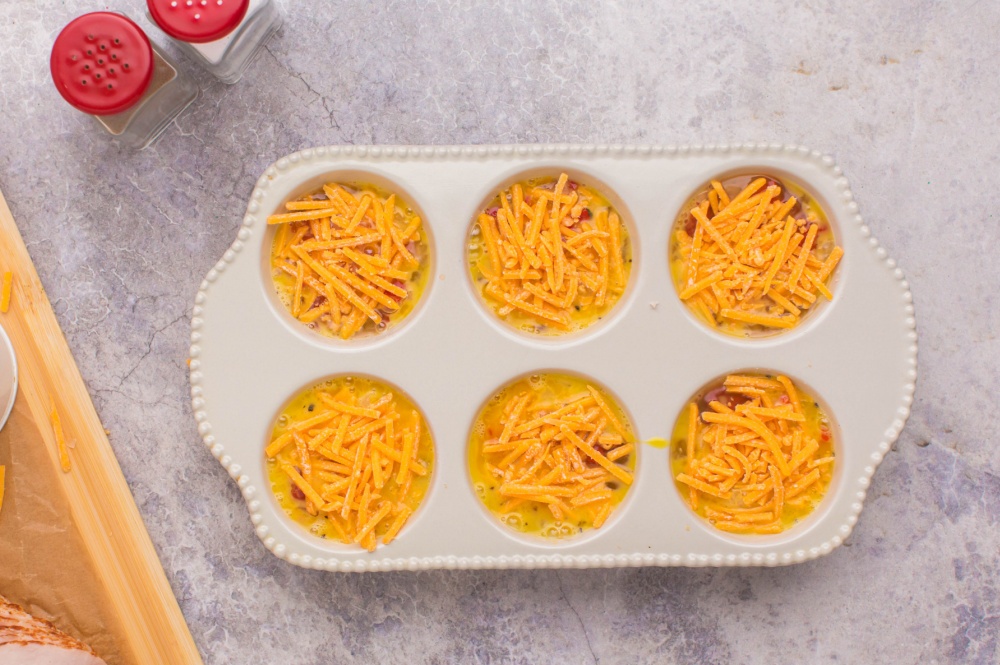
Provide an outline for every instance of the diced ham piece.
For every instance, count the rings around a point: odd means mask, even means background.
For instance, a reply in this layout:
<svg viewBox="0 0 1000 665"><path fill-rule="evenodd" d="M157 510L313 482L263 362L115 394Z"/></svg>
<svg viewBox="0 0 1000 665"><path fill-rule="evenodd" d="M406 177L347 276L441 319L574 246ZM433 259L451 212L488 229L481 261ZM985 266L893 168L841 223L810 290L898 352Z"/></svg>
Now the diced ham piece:
<svg viewBox="0 0 1000 665"><path fill-rule="evenodd" d="M703 398L705 408L707 409L711 402L716 401L731 409L735 409L739 405L750 401L749 397L736 393L731 393L726 390L725 386L718 386L708 391Z"/></svg>
<svg viewBox="0 0 1000 665"><path fill-rule="evenodd" d="M693 238L696 231L697 225L697 220L694 216L689 214L689 215L685 224L685 231L687 235Z"/></svg>
<svg viewBox="0 0 1000 665"><path fill-rule="evenodd" d="M105 661L98 657L89 646L64 633L48 622L31 616L19 607L0 596L0 662L4 665L106 665Z"/></svg>

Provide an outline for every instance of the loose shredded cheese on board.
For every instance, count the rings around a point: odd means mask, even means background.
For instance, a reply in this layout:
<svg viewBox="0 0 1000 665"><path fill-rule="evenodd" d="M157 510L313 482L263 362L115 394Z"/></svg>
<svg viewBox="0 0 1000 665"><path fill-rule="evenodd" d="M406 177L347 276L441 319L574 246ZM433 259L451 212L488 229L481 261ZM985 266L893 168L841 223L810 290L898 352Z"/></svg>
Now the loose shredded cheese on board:
<svg viewBox="0 0 1000 665"><path fill-rule="evenodd" d="M608 313L620 298L627 285L631 269L631 246L628 232L618 213L604 196L593 188L571 181L565 172L557 178L536 178L515 184L500 193L473 224L469 239L469 263L474 282L484 301L499 317L515 327L537 333L556 334L584 328Z"/></svg>
<svg viewBox="0 0 1000 665"><path fill-rule="evenodd" d="M829 299L833 297L826 283L844 252L835 245L832 232L818 205L804 191L799 198L787 195L786 186L766 177L738 177L726 181L730 186L750 180L731 200L724 183L713 179L707 193L696 197L677 222L672 241L671 266L680 299L712 327L735 334L762 334L795 327L818 299L817 294Z"/></svg>
<svg viewBox="0 0 1000 665"><path fill-rule="evenodd" d="M324 186L322 192L284 204L289 212L270 216L267 223L277 226L271 253L272 277L276 290L292 316L322 334L349 339L360 333L377 333L402 320L411 312L427 281L429 250L421 219L396 197L370 185L355 187L331 183Z"/></svg>
<svg viewBox="0 0 1000 665"><path fill-rule="evenodd" d="M502 522L517 530L555 538L573 535L590 528L599 528L624 497L634 478L635 457L633 432L623 412L609 395L579 378L555 374L544 374L522 379L500 390L481 411L470 437L470 467L477 495Z"/></svg>
<svg viewBox="0 0 1000 665"><path fill-rule="evenodd" d="M12 294L13 274L10 270L3 273L2 284L0 287L0 313L7 313L10 305Z"/></svg>
<svg viewBox="0 0 1000 665"><path fill-rule="evenodd" d="M433 463L433 442L418 410L404 395L375 380L358 377L340 377L311 388L295 398L279 417L265 451L272 486L286 514L318 536L374 550L380 537L385 545L394 539L427 491Z"/></svg>
<svg viewBox="0 0 1000 665"><path fill-rule="evenodd" d="M721 385L710 389L683 409L675 428L672 449L672 464L679 491L692 509L720 530L756 534L779 533L810 513L823 496L831 480L835 460L829 420L815 401L785 377L729 375Z"/></svg>

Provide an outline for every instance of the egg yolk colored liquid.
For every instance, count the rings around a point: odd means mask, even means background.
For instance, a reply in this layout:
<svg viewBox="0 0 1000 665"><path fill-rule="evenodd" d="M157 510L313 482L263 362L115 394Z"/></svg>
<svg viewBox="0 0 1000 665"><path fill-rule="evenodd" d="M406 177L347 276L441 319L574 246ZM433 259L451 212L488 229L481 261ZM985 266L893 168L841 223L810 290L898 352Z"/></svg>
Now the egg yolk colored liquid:
<svg viewBox="0 0 1000 665"><path fill-rule="evenodd" d="M425 290L429 280L430 268L430 252L427 240L426 220L421 220L420 239L411 243L410 251L418 262L418 266L411 276L400 285L407 292L407 296L399 301L399 309L392 311L380 308L376 302L374 307L382 317L382 322L378 324L369 319L350 339L358 339L375 335L385 331L389 327L400 323L412 312ZM279 299L287 310L291 313L297 278L281 269L283 259L278 254L279 248L272 242L271 253L272 280ZM372 194L383 203L392 193L373 185L353 183L340 185L357 197L366 191ZM396 193L395 202L396 213L394 223L399 230L406 226L407 221L417 213ZM337 331L330 323L330 315L326 314L315 321L303 325L327 337L337 337ZM302 296L312 298L304 303L303 311L308 310L319 296L306 287ZM293 231L302 226L309 226L309 222L293 222L288 225ZM324 195L321 189L297 200L312 200L312 196ZM365 251L366 246L354 246L354 250ZM360 226L373 223L365 219ZM312 238L311 234L307 234L304 239ZM276 233L275 240L280 237ZM405 220L400 224L399 219Z"/></svg>
<svg viewBox="0 0 1000 665"><path fill-rule="evenodd" d="M487 280L481 267L484 261L488 267L490 258L478 225L474 223L468 241L468 258L472 280L481 298L496 315L515 329L541 335L558 335L586 328L609 314L620 299L620 294L609 292L603 305L597 306L593 293L580 294L569 310L570 330L560 330L516 308L501 318L497 311L503 304L483 292ZM577 186L578 204L588 211L588 220L581 220L582 224L592 223L598 211L604 209L610 212L613 208L608 199L595 189L582 184ZM621 250L625 284L629 282L632 263L632 247L626 225L621 223ZM526 195L534 188L556 182L552 177L540 177L519 182ZM500 206L499 194L486 209Z"/></svg>
<svg viewBox="0 0 1000 665"><path fill-rule="evenodd" d="M351 376L335 378L302 392L281 412L273 428L271 441L280 436L295 424L311 417L319 403L318 393L323 392L335 397L345 391L357 396L359 406L366 406L374 403L389 392L393 392L393 399L400 417L397 422L399 428L411 428L415 425L414 414L421 419L421 436L417 456L427 467L427 474L423 476L413 474L409 491L403 502L415 512L428 491L433 469L434 447L429 429L413 403L403 394L378 381L362 377ZM355 544L341 536L343 529L338 514L325 514L311 515L306 508L306 501L294 498L291 479L281 468L281 463L300 464L295 445L285 447L275 458L267 460L267 469L272 491L282 510L295 522L317 537ZM401 489L393 473L380 492L384 501L399 502ZM375 529L376 536L383 536L393 520L383 520Z"/></svg>
<svg viewBox="0 0 1000 665"><path fill-rule="evenodd" d="M492 474L487 467L485 457L481 452L484 443L500 436L504 426L501 421L507 401L524 392L531 392L537 402L552 404L553 411L571 399L587 392L587 386L594 384L578 377L551 373L526 377L507 386L494 395L482 409L473 427L468 448L470 474L475 492L486 508L508 527L519 532L553 538L572 536L593 528L594 512L591 507L585 506L569 510L562 520L556 520L544 503L526 501L510 509L505 506L511 499L500 494L499 487L503 480ZM630 487L615 478L605 484L612 490L612 503L617 507L626 496ZM624 425L631 431L630 421L611 395L599 389L602 396ZM624 468L634 473L636 457L634 452L616 462Z"/></svg>
<svg viewBox="0 0 1000 665"><path fill-rule="evenodd" d="M786 181L781 181L780 185L785 198L790 195L795 197L806 220L817 223L820 227L813 244L812 253L820 262L827 258L835 246L835 240L831 226L824 212L817 202L804 189ZM677 229L685 228L689 221L690 215L689 211L707 199L710 187L705 187L688 200L678 216L671 234L669 253L669 261L671 274L678 292L685 288L687 277L687 264L681 255L675 235ZM705 320L706 324L728 334L741 337L764 337L779 334L781 330L764 326L736 321L712 322ZM755 175L729 178L720 182L731 198L736 195L753 180L758 177L768 177ZM690 310L700 319L704 319L703 313L688 304ZM811 308L805 314L811 313Z"/></svg>
<svg viewBox="0 0 1000 665"><path fill-rule="evenodd" d="M829 420L814 398L800 388L797 389L804 416L803 431L804 436L814 438L820 445L813 457L817 459L834 456L833 438ZM823 498L831 481L834 463L818 466L821 472L820 479L808 489L795 498L794 502L785 502L779 521L784 529L789 528L811 513ZM686 454L688 425L690 419L688 409L684 407L676 423L671 440L671 467L674 477L685 472L687 465ZM710 410L702 397L713 389L708 387L692 400L699 404L699 413ZM728 502L709 497L712 502L734 508L744 508L743 503L734 497ZM700 441L695 445L695 458L711 453L711 447ZM710 521L706 514L709 502L702 500L695 511L701 517ZM687 485L675 481L678 490L686 500L690 490Z"/></svg>

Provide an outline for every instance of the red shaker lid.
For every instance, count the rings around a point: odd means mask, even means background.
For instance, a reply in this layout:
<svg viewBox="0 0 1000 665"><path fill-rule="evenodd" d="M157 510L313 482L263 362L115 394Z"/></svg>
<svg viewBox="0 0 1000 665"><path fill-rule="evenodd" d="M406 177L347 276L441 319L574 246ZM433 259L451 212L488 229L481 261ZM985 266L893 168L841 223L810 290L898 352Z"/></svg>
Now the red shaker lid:
<svg viewBox="0 0 1000 665"><path fill-rule="evenodd" d="M134 22L119 14L104 12L84 14L70 22L55 39L50 58L50 66L54 84L65 100L81 111L97 115L110 115L124 111L140 100L151 82L154 67L152 47L146 35Z"/></svg>
<svg viewBox="0 0 1000 665"><path fill-rule="evenodd" d="M147 5L152 19L162 30L175 39L191 43L203 43L217 40L227 35L238 27L247 13L250 0L147 0Z"/></svg>

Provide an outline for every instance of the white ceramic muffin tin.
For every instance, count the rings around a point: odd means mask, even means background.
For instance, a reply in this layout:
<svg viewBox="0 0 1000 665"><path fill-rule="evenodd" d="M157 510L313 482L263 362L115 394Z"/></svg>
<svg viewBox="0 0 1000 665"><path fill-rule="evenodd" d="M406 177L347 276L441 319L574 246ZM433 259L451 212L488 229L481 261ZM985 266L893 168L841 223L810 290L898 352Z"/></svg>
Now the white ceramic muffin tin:
<svg viewBox="0 0 1000 665"><path fill-rule="evenodd" d="M873 472L903 427L910 410L916 374L915 318L907 281L862 221L846 179L831 158L798 146L743 144L684 147L577 145L423 147L343 146L308 149L277 160L257 181L236 239L201 285L193 311L190 379L194 412L203 441L240 487L259 538L274 555L302 567L342 571L383 571L400 569L705 565L781 565L817 558L841 544L856 523ZM669 438L677 415L692 393L717 377L745 368L782 371L816 395L834 422L837 462L828 495L811 516L782 535L742 536L718 532L686 508L671 477L667 448L639 445L635 483L605 527L559 542L511 532L486 511L470 486L467 457L468 431L481 405L504 383L527 373L561 369L591 377L611 390L630 415L640 439ZM333 375L366 374L398 386L412 397L428 419L437 449L431 487L423 503L395 541L371 552L314 537L283 514L270 489L263 450L278 412L297 392ZM668 241L674 219L690 195L711 178L739 173L770 173L805 186L826 211L845 254L831 284L835 295L794 330L767 339L743 340L711 332L679 301L667 268ZM492 317L473 290L466 261L467 235L474 217L501 188L523 177L562 171L605 192L627 222L635 252L629 287L612 314L579 334L563 338L533 338L516 332ZM382 336L351 342L323 338L291 318L276 298L269 273L269 250L274 231L265 222L285 201L331 181L368 181L402 193L423 218L432 238L433 272L422 301L406 321Z"/></svg>

